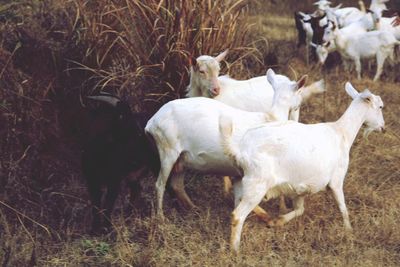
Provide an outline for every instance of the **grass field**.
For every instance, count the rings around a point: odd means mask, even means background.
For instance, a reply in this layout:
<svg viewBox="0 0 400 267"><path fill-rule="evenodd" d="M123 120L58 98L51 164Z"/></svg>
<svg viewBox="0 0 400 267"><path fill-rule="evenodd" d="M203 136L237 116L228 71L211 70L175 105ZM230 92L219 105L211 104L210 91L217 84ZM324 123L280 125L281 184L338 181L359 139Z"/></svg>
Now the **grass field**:
<svg viewBox="0 0 400 267"><path fill-rule="evenodd" d="M188 173L185 180L188 193L199 209L195 211L181 210L167 193L165 203L166 222L160 223L154 214L154 189L155 177L143 177L144 190L141 204L131 209L124 185L113 215L114 232L106 236L96 237L88 235L90 224L90 203L79 168L79 151L73 129L55 123L66 115L55 107L65 95L49 98L58 78L40 57L41 52L36 55L21 55L14 46L8 46L5 35L8 29L3 19L0 61L1 78L0 107L2 114L0 122L8 126L1 130L0 199L0 263L4 266L262 266L400 266L400 123L399 64L392 66L386 65L380 82L373 83L372 78L375 72L375 63L370 71L365 63L362 80L356 80L356 73L345 73L341 65L322 71L312 63L307 67L304 48L296 49L297 39L292 12L297 9L312 10L312 1L256 1L242 12L246 22L252 24L248 33L249 42L258 40L254 43L256 63L251 56L248 65L223 66L223 70L235 78L246 78L252 75L262 75L269 66L294 79L308 73L311 82L324 77L328 92L312 98L302 109L300 120L306 123L332 121L339 118L351 101L344 89L345 82L350 81L359 91L367 88L383 98L386 133L373 133L366 139L359 134L351 150L350 163L344 187L347 206L354 231L351 235L344 232L342 218L335 201L329 191L306 197L304 215L279 228L269 228L255 216L249 216L244 225L240 255L234 257L229 250L230 218L234 199L223 197L222 178ZM240 63L240 52L253 50L232 49L226 60ZM278 214L277 200L261 204L274 215ZM129 93L135 108L140 109L141 102L136 93ZM126 62L117 61L117 67L122 71ZM21 46L29 46L28 33ZM40 96L32 93L35 88L40 88ZM344 1L349 5L355 6L357 1ZM83 80L89 77L69 74ZM224 49L223 42L218 44L218 49ZM85 53L77 50L73 56ZM81 62L88 66L91 61ZM36 46L40 52L43 46ZM264 57L264 64L259 64ZM215 49L213 55L219 52Z"/></svg>

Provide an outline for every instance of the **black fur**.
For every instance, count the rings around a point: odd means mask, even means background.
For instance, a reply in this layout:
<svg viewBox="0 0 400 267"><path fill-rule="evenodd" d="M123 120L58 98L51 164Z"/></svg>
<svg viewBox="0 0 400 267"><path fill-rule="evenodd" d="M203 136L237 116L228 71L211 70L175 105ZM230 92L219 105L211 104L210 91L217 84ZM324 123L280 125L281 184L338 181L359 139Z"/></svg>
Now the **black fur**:
<svg viewBox="0 0 400 267"><path fill-rule="evenodd" d="M151 115L143 113L133 113L128 103L124 101L119 100L115 106L95 100L89 100L101 103L98 107L89 111L89 115L90 121L88 126L90 130L89 135L83 149L82 160L82 168L83 174L86 180L93 207L93 213L92 230L95 234L108 229L111 225L111 213L116 199L118 195L121 181L130 174L144 169L148 169L158 174L160 167L160 160L157 151L149 138L145 135L144 128ZM128 182L131 189L131 194L140 193L140 182L136 179ZM105 193L104 204L103 206L102 199ZM105 186L106 192L102 191Z"/></svg>

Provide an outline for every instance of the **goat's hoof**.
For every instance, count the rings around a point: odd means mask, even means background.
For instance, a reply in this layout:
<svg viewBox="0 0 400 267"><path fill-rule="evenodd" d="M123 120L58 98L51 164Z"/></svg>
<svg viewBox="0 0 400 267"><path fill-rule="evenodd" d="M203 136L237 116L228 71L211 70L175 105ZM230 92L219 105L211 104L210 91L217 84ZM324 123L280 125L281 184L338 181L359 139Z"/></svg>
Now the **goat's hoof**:
<svg viewBox="0 0 400 267"><path fill-rule="evenodd" d="M279 218L272 219L267 222L268 226L271 227L280 227L284 225L286 223L283 217L277 217Z"/></svg>

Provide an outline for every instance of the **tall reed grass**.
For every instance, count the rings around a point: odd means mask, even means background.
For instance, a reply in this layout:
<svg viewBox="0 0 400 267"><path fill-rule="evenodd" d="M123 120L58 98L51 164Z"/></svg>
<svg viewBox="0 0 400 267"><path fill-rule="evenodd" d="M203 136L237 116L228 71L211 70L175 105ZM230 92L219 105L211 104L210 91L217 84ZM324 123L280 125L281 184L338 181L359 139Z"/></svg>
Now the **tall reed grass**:
<svg viewBox="0 0 400 267"><path fill-rule="evenodd" d="M229 67L242 66L242 59L250 54L257 58L256 51L252 42L249 42L248 35L251 25L246 23L247 1L242 0L238 1L219 0L213 1L186 1L168 0L125 1L103 0L93 2L74 0L77 10L77 28L85 29L84 34L81 38L89 44L85 56L93 60L88 61L76 62L84 70L91 72L95 90L110 88L118 92L125 91L142 99L149 101L164 102L182 96L188 83L188 69L192 58L204 54L214 55L226 49L231 49Z"/></svg>

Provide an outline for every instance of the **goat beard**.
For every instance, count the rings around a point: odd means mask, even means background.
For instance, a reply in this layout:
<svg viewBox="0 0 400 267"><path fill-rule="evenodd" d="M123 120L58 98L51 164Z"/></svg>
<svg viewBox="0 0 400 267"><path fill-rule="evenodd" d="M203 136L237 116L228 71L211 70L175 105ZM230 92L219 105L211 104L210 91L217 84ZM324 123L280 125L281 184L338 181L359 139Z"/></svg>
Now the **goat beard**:
<svg viewBox="0 0 400 267"><path fill-rule="evenodd" d="M368 137L370 134L370 133L374 131L374 129L370 127L369 127L365 128L365 129L363 133L363 137L366 139L368 139Z"/></svg>

